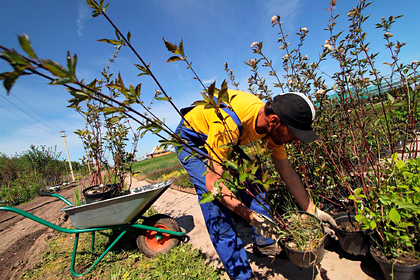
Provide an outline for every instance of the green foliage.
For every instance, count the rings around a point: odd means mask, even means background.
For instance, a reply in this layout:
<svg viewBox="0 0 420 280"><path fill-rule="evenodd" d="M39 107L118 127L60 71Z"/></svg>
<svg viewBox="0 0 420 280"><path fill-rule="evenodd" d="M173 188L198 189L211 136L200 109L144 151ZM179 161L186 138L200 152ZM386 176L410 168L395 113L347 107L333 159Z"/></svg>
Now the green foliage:
<svg viewBox="0 0 420 280"><path fill-rule="evenodd" d="M363 229L369 229L373 230L377 233L374 237L377 244L380 250L383 254L391 259L396 259L400 256L416 250L420 244L420 158L405 161L398 160L398 155L394 154L391 159L386 164L386 169L381 170L382 177L377 186L373 191L375 194L368 197L364 195L361 188L357 189L354 194L349 198L356 202L358 207L358 214L355 219L361 224ZM420 259L419 251L415 258Z"/></svg>
<svg viewBox="0 0 420 280"><path fill-rule="evenodd" d="M131 230L124 236L124 242L120 242L114 246L112 250L106 255L102 261L97 264L92 272L79 278L82 279L199 279L221 279L222 274L221 270L216 270L206 262L206 257L198 250L189 245L182 243L178 246L174 248L167 254L158 256L154 259L150 259L143 256L136 246L136 239L139 231ZM49 245L49 250L42 254L40 263L36 264L34 269L25 273L24 279L43 279L51 277L63 279L72 277L69 268L73 245L74 236L67 234L59 234L50 240ZM117 230L107 230L96 234L95 245L95 249L97 253L92 253L90 249L90 234L81 234L76 261L76 269L90 266L98 257L98 253L102 253L119 233ZM145 214L145 217L156 213L153 209Z"/></svg>
<svg viewBox="0 0 420 280"><path fill-rule="evenodd" d="M36 147L32 145L29 150L15 156L9 157L0 152L0 199L9 205L14 205L25 202L39 195L42 190L46 187L55 185L63 182L63 175L68 174L68 162L59 159L61 153L57 152L55 148L43 146ZM76 162L72 162L72 167L75 172L80 171L80 165Z"/></svg>

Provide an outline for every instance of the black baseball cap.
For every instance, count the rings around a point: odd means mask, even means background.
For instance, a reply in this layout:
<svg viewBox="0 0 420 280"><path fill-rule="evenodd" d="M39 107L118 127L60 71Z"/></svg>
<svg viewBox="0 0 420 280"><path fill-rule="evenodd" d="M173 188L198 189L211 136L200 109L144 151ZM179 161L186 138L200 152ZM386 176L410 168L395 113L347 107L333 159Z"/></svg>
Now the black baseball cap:
<svg viewBox="0 0 420 280"><path fill-rule="evenodd" d="M319 138L317 134L313 130L311 126L315 117L315 109L313 104L308 97L301 93L293 92L287 92L275 96L271 104L271 107L276 115L280 118L280 120L288 126L288 127L298 139L304 142L313 142Z"/></svg>

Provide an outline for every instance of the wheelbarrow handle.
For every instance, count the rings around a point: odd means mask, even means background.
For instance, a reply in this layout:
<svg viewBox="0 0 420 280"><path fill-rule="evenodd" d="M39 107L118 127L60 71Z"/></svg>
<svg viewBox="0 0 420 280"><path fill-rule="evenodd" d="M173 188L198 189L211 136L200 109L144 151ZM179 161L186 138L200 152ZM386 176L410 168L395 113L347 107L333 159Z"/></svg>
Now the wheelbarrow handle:
<svg viewBox="0 0 420 280"><path fill-rule="evenodd" d="M55 197L60 199L65 203L70 206L73 206L73 204L65 198L62 196L55 193L48 193L45 192L41 193L41 196L48 196Z"/></svg>

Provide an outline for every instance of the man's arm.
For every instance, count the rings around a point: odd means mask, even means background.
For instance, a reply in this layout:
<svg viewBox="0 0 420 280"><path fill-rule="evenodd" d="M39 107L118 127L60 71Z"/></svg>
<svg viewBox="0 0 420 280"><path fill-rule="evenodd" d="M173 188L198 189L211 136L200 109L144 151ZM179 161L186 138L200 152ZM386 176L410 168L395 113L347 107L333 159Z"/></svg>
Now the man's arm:
<svg viewBox="0 0 420 280"><path fill-rule="evenodd" d="M310 212L314 209L314 205L304 187L300 178L287 159L282 160L272 157L274 164L282 179L285 183L288 190L294 197L305 212Z"/></svg>
<svg viewBox="0 0 420 280"><path fill-rule="evenodd" d="M221 189L221 198L220 200L223 205L243 218L248 222L252 220L253 211L247 207L239 200L236 197L223 183L219 182L219 185ZM214 187L214 184L216 180L220 179L224 171L220 165L213 163L213 171L207 168L208 173L206 175L206 187L208 191L212 191Z"/></svg>

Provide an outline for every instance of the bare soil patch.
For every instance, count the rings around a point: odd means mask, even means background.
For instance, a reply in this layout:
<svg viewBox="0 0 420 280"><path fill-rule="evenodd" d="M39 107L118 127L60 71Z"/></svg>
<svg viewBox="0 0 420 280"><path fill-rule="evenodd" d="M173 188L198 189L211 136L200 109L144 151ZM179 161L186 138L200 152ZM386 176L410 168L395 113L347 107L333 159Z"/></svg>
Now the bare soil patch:
<svg viewBox="0 0 420 280"><path fill-rule="evenodd" d="M57 232L41 224L9 211L0 211L0 279L18 279L23 275L26 270L33 268L38 261L42 252L48 248L47 241ZM25 204L16 207L57 225L64 226L71 226L71 222L67 224L63 213L58 210L66 206L62 201L52 197L38 197L33 200ZM73 194L73 189L77 185L73 183L58 193L71 201Z"/></svg>

